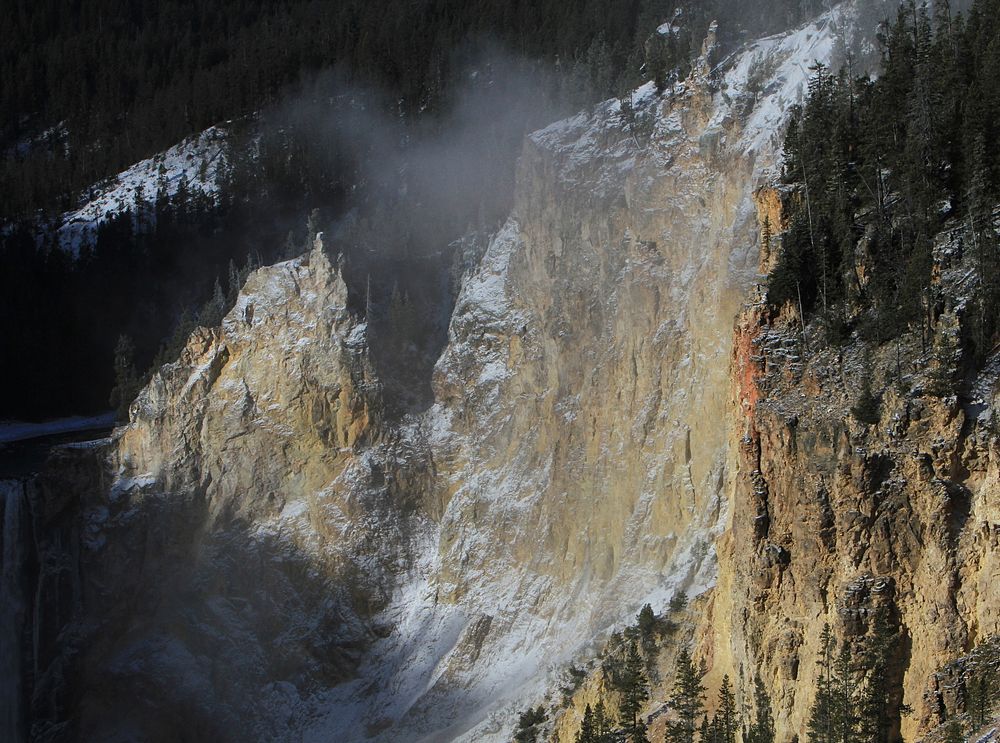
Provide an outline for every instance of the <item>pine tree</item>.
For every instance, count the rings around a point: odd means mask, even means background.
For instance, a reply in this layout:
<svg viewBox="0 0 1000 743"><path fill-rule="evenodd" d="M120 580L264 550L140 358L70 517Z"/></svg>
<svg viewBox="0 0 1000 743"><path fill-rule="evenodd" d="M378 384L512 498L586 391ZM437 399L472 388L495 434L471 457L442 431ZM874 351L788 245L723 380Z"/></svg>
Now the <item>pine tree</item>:
<svg viewBox="0 0 1000 743"><path fill-rule="evenodd" d="M718 730L717 736L719 743L736 743L737 734L740 728L740 723L735 699L730 682L729 676L725 674L720 688L718 706L715 719Z"/></svg>
<svg viewBox="0 0 1000 743"><path fill-rule="evenodd" d="M631 91L626 91L620 99L620 118L622 130L626 132L634 135L636 124L636 113L632 101L632 95Z"/></svg>
<svg viewBox="0 0 1000 743"><path fill-rule="evenodd" d="M639 629L640 635L643 639L650 638L654 634L656 627L656 619L651 606L648 602L641 609L636 618L636 622Z"/></svg>
<svg viewBox="0 0 1000 743"><path fill-rule="evenodd" d="M990 669L986 667L976 669L967 683L968 695L968 710L971 716L973 724L977 727L985 725L994 703L995 687L994 675Z"/></svg>
<svg viewBox="0 0 1000 743"><path fill-rule="evenodd" d="M152 228L152 221L149 205L144 197L142 187L140 186L133 191L133 202L132 209L134 216L133 232L138 236L142 235Z"/></svg>
<svg viewBox="0 0 1000 743"><path fill-rule="evenodd" d="M539 727L547 718L545 710L540 704L537 708L529 708L520 715L514 738L514 743L536 743L539 731Z"/></svg>
<svg viewBox="0 0 1000 743"><path fill-rule="evenodd" d="M894 720L898 720L899 710L893 706L892 666L898 635L890 619L887 607L879 607L874 613L870 633L859 652L858 664L865 675L860 686L856 705L860 739L874 743L888 743Z"/></svg>
<svg viewBox="0 0 1000 743"><path fill-rule="evenodd" d="M658 632L658 621L652 610L651 605L647 603L640 611L636 618L636 624L638 631L640 640L643 650L650 662L647 665L647 671L654 680L653 675L654 669L651 664L654 659L656 647L656 639Z"/></svg>
<svg viewBox="0 0 1000 743"><path fill-rule="evenodd" d="M857 681L853 653L850 643L845 639L841 644L839 652L834 662L831 680L832 717L832 743L855 743L861 739L858 734L859 714L857 703Z"/></svg>
<svg viewBox="0 0 1000 743"><path fill-rule="evenodd" d="M992 223L993 205L985 137L981 133L973 138L970 154L971 174L968 190L968 224L979 282L974 299L974 313L972 318L976 358L981 361L985 358L997 327L997 309L1000 305L1000 257L996 232Z"/></svg>
<svg viewBox="0 0 1000 743"><path fill-rule="evenodd" d="M575 738L575 743L595 743L596 737L594 714L591 707L588 703L585 708L584 715L582 720L580 729Z"/></svg>
<svg viewBox="0 0 1000 743"><path fill-rule="evenodd" d="M760 676L756 676L754 680L754 698L755 714L754 723L750 726L745 743L774 743L775 737L774 721L772 711L771 702L765 686Z"/></svg>
<svg viewBox="0 0 1000 743"><path fill-rule="evenodd" d="M834 709L832 667L832 658L834 643L829 625L824 624L820 639L820 654L818 662L820 674L816 684L816 695L810 714L807 730L810 743L834 743Z"/></svg>
<svg viewBox="0 0 1000 743"><path fill-rule="evenodd" d="M645 45L646 69L648 74L652 76L657 92L661 93L667 88L671 67L667 48L668 40L658 33L654 33L647 41Z"/></svg>
<svg viewBox="0 0 1000 743"><path fill-rule="evenodd" d="M714 739L714 727L709 721L707 713L703 715L701 724L699 728L698 739L700 743L717 743Z"/></svg>
<svg viewBox="0 0 1000 743"><path fill-rule="evenodd" d="M678 656L675 686L669 702L676 717L667 723L666 738L667 743L694 743L698 718L703 714L705 689L700 680L700 676L687 649L683 649Z"/></svg>
<svg viewBox="0 0 1000 743"><path fill-rule="evenodd" d="M620 723L626 732L627 740L631 743L646 743L646 726L640 715L643 706L649 698L648 682L645 671L645 666L635 641L629 643L618 686L622 696L620 707Z"/></svg>
<svg viewBox="0 0 1000 743"><path fill-rule="evenodd" d="M165 165L162 161L157 168L157 175L155 201L154 205L158 213L167 208L169 196L168 184Z"/></svg>
<svg viewBox="0 0 1000 743"><path fill-rule="evenodd" d="M182 172L179 178L176 190L169 200L170 210L179 224L187 224L191 208L191 196L186 172Z"/></svg>
<svg viewBox="0 0 1000 743"><path fill-rule="evenodd" d="M938 318L936 331L933 338L928 387L928 393L942 398L955 393L958 366L961 360L961 324L957 315L951 311L945 311Z"/></svg>
<svg viewBox="0 0 1000 743"><path fill-rule="evenodd" d="M677 613L685 610L688 603L688 598L686 592L680 591L674 594L671 598L668 605L669 611L672 613Z"/></svg>
<svg viewBox="0 0 1000 743"><path fill-rule="evenodd" d="M866 359L857 399L851 410L852 415L860 422L870 425L877 424L880 419L880 401L873 391L871 361Z"/></svg>
<svg viewBox="0 0 1000 743"><path fill-rule="evenodd" d="M594 717L593 715L595 740L596 743L612 743L614 737L612 721L606 710L603 700L599 700L594 710Z"/></svg>

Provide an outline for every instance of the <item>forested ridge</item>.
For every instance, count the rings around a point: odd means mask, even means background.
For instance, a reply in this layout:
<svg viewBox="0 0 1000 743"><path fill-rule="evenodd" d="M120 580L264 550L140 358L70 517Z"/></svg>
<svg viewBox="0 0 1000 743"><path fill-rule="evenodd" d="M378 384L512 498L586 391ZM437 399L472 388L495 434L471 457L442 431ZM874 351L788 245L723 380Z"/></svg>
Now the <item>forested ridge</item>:
<svg viewBox="0 0 1000 743"><path fill-rule="evenodd" d="M920 333L925 351L931 345L937 319L946 309L961 314L964 369L976 368L994 348L1000 331L1000 253L995 226L995 206L1000 196L1000 152L996 146L1000 116L1000 1L976 0L968 14L951 14L946 3L938 3L934 14L910 0L881 31L882 70L876 78L855 75L849 64L837 72L814 66L806 104L794 112L785 139L784 180L794 194L787 234L782 237L782 255L770 278L768 297L776 305L790 303L823 331L823 341L840 345L856 337L882 344L909 330ZM976 279L967 297L946 296L936 281L934 246L944 228L958 230L961 252L971 257ZM953 380L943 380L942 395L954 391Z"/></svg>
<svg viewBox="0 0 1000 743"><path fill-rule="evenodd" d="M611 2L459 2L448 0L402 3L228 0L224 2L95 0L70 4L16 0L0 28L0 111L0 171L0 310L9 322L2 343L0 416L43 417L104 409L116 376L141 380L149 366L170 357L193 322L215 315L218 296L232 297L247 266L290 255L305 247L307 218L317 209L316 225L326 228L353 214L337 250L355 255L348 269L384 319L404 305L422 349L418 367L427 367L443 338L448 309L448 275L456 261L450 244L471 226L486 233L509 207L517 149L525 130L652 78L681 77L701 45L711 20L719 19L722 45L795 24L819 9L816 0L769 0L750 9L732 0L615 0ZM227 164L217 198L205 199L193 189L137 206L138 217L109 220L77 260L59 251L52 229L88 186L207 127L228 120ZM473 179L457 183L461 197L433 207L421 202L417 168L405 164L410 150L433 137L450 138L455 108L464 105L504 119L503 125L487 125L475 136L489 147L464 158L485 160ZM330 120L353 117L353 91L363 91L362 104L392 121L390 136L355 142L323 136ZM392 176L373 180L360 164L383 156L386 149L398 150ZM679 29L647 59L647 39L667 20ZM436 170L423 180L447 181L453 174ZM392 245L391 256L377 256L378 246ZM115 348L130 352L114 363ZM388 352L386 367L400 360Z"/></svg>
<svg viewBox="0 0 1000 743"><path fill-rule="evenodd" d="M702 41L708 20L718 18L730 43L745 35L784 28L819 9L819 0L768 0L748 9L732 0L628 0L561 2L430 0L394 3L365 1L262 0L92 0L73 2L14 0L0 28L0 110L5 112L0 130L0 148L6 153L0 178L0 199L8 216L21 216L39 208L68 208L76 191L211 125L250 114L278 101L288 89L319 71L337 67L353 82L384 88L402 111L412 116L439 108L447 97L450 79L464 51L495 41L512 54L558 66L570 78L583 66L592 72L603 96L637 81L643 61L643 45L649 34L683 4L690 19L677 52L681 58Z"/></svg>

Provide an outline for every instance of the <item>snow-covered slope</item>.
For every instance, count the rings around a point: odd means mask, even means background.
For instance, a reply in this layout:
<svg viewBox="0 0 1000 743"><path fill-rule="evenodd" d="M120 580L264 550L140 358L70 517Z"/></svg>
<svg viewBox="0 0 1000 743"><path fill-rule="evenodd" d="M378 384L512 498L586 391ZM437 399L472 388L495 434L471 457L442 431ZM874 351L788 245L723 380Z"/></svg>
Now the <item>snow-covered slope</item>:
<svg viewBox="0 0 1000 743"><path fill-rule="evenodd" d="M83 196L79 207L62 215L58 229L59 244L64 249L76 255L84 245L91 244L101 223L118 214L135 214L138 199L149 205L155 203L161 186L168 196L174 196L183 179L190 193L203 193L209 195L216 193L219 168L224 161L225 129L218 127L212 127L197 135L188 138L164 152L137 163L105 183L93 187Z"/></svg>
<svg viewBox="0 0 1000 743"><path fill-rule="evenodd" d="M724 72L722 92L740 97L751 97L753 101L744 101L744 105L752 105L752 111L742 127L741 141L746 153L779 147L784 135L784 127L791 107L803 102L811 72L809 68L818 61L829 66L837 40L836 29L846 11L843 7L826 15L818 21L792 33L773 36L753 43L738 56L731 68ZM720 111L718 116L725 116L728 112Z"/></svg>

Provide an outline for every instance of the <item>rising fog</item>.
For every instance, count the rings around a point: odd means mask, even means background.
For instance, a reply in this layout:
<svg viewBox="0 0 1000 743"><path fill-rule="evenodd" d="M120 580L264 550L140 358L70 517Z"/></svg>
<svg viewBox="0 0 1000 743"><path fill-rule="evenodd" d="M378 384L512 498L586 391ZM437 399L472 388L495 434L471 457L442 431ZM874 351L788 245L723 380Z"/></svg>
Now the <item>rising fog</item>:
<svg viewBox="0 0 1000 743"><path fill-rule="evenodd" d="M319 199L307 206L316 211L311 227L325 230L329 248L341 258L355 311L368 314L370 343L390 408L402 414L430 402L430 372L446 340L447 326L461 274L510 211L517 159L525 134L574 111L591 97L584 83L554 67L512 56L493 43L485 43L456 54L449 65L451 79L441 81L448 93L444 105L408 119L400 103L379 90L348 82L343 74L331 72L315 77L264 114L259 121L261 148L287 148L286 156L306 161L308 169L329 174L348 184L343 202L333 205Z"/></svg>

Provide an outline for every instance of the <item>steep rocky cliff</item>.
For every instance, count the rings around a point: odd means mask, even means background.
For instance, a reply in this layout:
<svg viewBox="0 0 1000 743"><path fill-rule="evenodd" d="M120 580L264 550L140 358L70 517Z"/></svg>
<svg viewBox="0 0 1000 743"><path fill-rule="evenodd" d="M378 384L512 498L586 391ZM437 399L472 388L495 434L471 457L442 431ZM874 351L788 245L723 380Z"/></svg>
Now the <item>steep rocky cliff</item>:
<svg viewBox="0 0 1000 743"><path fill-rule="evenodd" d="M61 584L39 586L37 603L61 606L58 645L44 626L38 629L57 657L43 660L35 695L34 723L41 738L69 735L83 739L175 740L182 734L198 739L280 739L299 724L288 717L301 695L351 679L378 628L363 623L388 602L389 579L407 559L409 539L419 524L407 491L386 477L383 459L393 457L393 473L402 478L409 472L406 447L379 427L378 388L367 360L364 326L346 310L347 289L317 240L317 248L298 260L262 269L251 276L221 328L195 331L178 361L161 369L131 407L131 424L117 432L99 453L63 451L35 485L31 499L41 565L62 564L74 588L60 601ZM74 471L71 462L95 462L88 472ZM420 462L418 478L430 468ZM379 549L389 539L394 550Z"/></svg>
<svg viewBox="0 0 1000 743"><path fill-rule="evenodd" d="M955 402L888 398L880 427L864 428L849 420L851 374L831 378L829 352L795 356L790 320L746 303L760 277L759 222L753 194L773 179L784 116L802 94L809 63L834 60L855 9L843 6L801 29L751 44L719 61L710 36L689 80L660 95L650 84L624 106L614 100L528 136L518 170L517 205L461 288L433 383L435 405L420 415L387 416L366 340L365 318L349 309L347 288L321 237L307 256L255 272L220 328L196 330L178 361L161 369L131 407L129 424L100 446L62 450L29 490L36 640L28 678L35 736L44 740L505 740L519 708L544 697L553 673L572 659L592 657L608 630L630 620L647 600L660 610L678 589L702 596L690 627L713 684L729 672L742 696L759 669L775 693L782 739L801 733L814 666L816 635L824 619L846 632L862 632L871 601L889 601L913 640L900 672L913 705L945 652L996 628L988 591L996 533L985 495L998 476L988 440ZM757 200L780 232L780 198ZM559 725L564 741L574 732L569 718Z"/></svg>
<svg viewBox="0 0 1000 743"><path fill-rule="evenodd" d="M633 96L634 123L615 101L531 135L521 158L516 209L462 289L435 379L436 403L425 419L437 474L436 492L442 514L433 556L435 600L465 616L466 627L437 684L445 695L448 683L469 689L458 699L491 708L530 695L546 665L567 661L607 628L630 618L646 600L660 606L679 588L700 594L714 579L713 537L725 516L725 498L733 463L729 440L729 369L732 321L756 276L758 227L751 194L774 162L782 112L802 94L805 60L831 58L837 35L836 17L749 47L716 70L711 37L689 81L659 98L650 85ZM442 712L437 690L414 706L404 724ZM750 93L747 79L765 73L768 83ZM473 732L477 739L496 729L488 721Z"/></svg>
<svg viewBox="0 0 1000 743"><path fill-rule="evenodd" d="M896 343L880 347L858 339L840 348L828 348L814 326L801 331L794 308L775 314L760 302L746 305L736 326L733 363L739 458L729 529L720 541L720 572L714 614L730 617L728 636L716 631L715 643L732 654L734 672L744 679L758 668L774 694L779 733L786 739L803 734L818 675L820 628L827 622L839 637L856 640L874 632L874 616L883 611L899 637L890 671L912 713L896 719L909 740L941 721L945 705L933 673L976 643L1000 631L1000 523L998 519L998 442L994 414L1000 358L993 356L960 397L933 394L941 360L921 348L920 333L907 333ZM940 348L957 329L955 312L965 303L973 262L961 258L962 227L941 234L935 253L936 295L941 299L934 334L924 345ZM881 404L870 424L851 414L867 384Z"/></svg>

